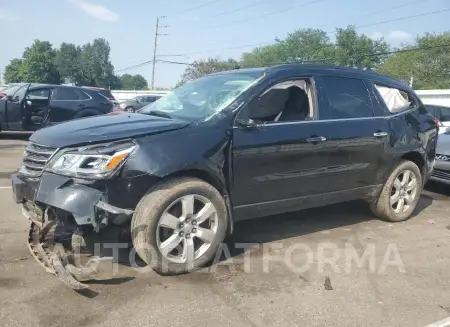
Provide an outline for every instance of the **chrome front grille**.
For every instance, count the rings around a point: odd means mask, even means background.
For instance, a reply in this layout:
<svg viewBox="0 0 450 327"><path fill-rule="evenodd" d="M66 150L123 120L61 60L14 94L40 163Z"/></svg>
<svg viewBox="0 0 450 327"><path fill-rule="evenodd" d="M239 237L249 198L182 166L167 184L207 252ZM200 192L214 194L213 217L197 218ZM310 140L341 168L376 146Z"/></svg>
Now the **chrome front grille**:
<svg viewBox="0 0 450 327"><path fill-rule="evenodd" d="M25 149L21 167L18 173L28 176L33 177L37 177L41 175L44 168L50 159L55 153L58 149L50 147L36 144L37 143L30 142Z"/></svg>

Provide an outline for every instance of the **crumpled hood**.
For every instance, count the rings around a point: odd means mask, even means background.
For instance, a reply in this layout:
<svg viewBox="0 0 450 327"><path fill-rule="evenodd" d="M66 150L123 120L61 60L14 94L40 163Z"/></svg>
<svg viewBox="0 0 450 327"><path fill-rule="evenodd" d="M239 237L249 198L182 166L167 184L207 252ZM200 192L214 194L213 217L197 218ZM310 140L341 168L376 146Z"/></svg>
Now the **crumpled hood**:
<svg viewBox="0 0 450 327"><path fill-rule="evenodd" d="M141 114L128 113L126 114L102 115L91 117L78 119L59 124L36 131L30 138L30 141L47 146L59 148L85 143L92 143L133 137L180 129L189 125L189 122Z"/></svg>

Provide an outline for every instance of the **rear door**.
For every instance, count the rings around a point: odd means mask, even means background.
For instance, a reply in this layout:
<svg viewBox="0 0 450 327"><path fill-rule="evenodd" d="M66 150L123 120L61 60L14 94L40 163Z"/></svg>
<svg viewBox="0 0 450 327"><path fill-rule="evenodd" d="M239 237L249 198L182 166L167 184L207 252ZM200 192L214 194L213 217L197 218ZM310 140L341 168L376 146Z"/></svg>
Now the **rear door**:
<svg viewBox="0 0 450 327"><path fill-rule="evenodd" d="M50 100L50 123L58 123L66 121L72 119L75 113L83 109L87 109L89 108L88 104L91 97L86 93L77 89L68 87L56 87L52 92Z"/></svg>
<svg viewBox="0 0 450 327"><path fill-rule="evenodd" d="M377 109L375 96L368 83L361 79L337 76L322 76L321 81L326 92L328 103L328 111L321 116L324 125L323 136L327 139L323 144L322 159L326 164L326 172L324 177L327 181L323 189L325 202L330 203L353 199L364 195L372 191L379 182L378 176L385 160L385 144L388 139L388 124L386 118L380 115Z"/></svg>

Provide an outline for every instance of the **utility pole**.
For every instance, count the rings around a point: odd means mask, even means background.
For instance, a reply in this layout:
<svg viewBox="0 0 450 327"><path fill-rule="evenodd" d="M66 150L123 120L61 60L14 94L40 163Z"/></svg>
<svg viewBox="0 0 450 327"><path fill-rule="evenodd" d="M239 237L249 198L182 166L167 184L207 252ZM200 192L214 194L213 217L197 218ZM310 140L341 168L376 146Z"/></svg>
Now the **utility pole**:
<svg viewBox="0 0 450 327"><path fill-rule="evenodd" d="M159 29L169 27L167 26L161 26L159 25L160 21L160 19L165 18L167 17L165 16L159 16L158 18L157 16L156 24L154 42L153 56L152 67L153 65L152 71L152 75L151 88L153 91L154 87L155 74L156 60L156 54L158 42L158 36L169 35L167 34L159 34Z"/></svg>

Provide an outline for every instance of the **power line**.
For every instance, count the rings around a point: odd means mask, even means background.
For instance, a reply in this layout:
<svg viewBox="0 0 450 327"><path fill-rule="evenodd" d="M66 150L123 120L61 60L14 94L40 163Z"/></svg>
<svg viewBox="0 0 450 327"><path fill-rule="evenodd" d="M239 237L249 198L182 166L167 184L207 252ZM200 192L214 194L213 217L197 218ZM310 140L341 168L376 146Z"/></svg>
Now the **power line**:
<svg viewBox="0 0 450 327"><path fill-rule="evenodd" d="M221 25L212 26L211 28L218 28L236 25L239 24L258 19L274 15L285 12L303 7L317 3L326 1L330 1L328 0L314 0L299 5L293 6L292 6L288 8L273 12L253 17L243 20L231 23L229 23Z"/></svg>
<svg viewBox="0 0 450 327"><path fill-rule="evenodd" d="M229 14L236 12L241 11L248 8L253 7L263 2L265 2L268 0L258 0L258 1L251 3L247 5L243 6L233 9L210 16L210 18L214 18Z"/></svg>
<svg viewBox="0 0 450 327"><path fill-rule="evenodd" d="M158 60L158 62L171 64L186 65L191 65L191 63L182 62L174 61L162 60Z"/></svg>
<svg viewBox="0 0 450 327"><path fill-rule="evenodd" d="M371 16L382 13L387 12L404 7L413 5L418 3L422 3L431 0L415 0L404 4L392 7L387 8L366 14L355 16L355 18L366 17ZM237 41L233 40L231 41L219 42L215 42L212 44L225 44L234 43ZM315 28L326 27L324 26L328 26L331 24L321 24L323 25L319 25ZM262 2L266 0L261 0L257 2ZM243 8L245 7L240 7ZM171 56L173 55L168 55ZM180 55L183 56L185 55Z"/></svg>
<svg viewBox="0 0 450 327"><path fill-rule="evenodd" d="M180 12L174 15L178 15L186 13L194 10L199 9L204 7L218 2L222 0L213 0L211 1L210 1L200 5L192 7L186 10Z"/></svg>
<svg viewBox="0 0 450 327"><path fill-rule="evenodd" d="M400 18L383 21L380 22L363 25L360 25L354 27L356 28L362 28L374 26L383 24L393 22L414 18L441 13L450 11L450 8L442 10L440 10L426 13L418 14ZM329 34L333 34L337 32L335 31L326 32Z"/></svg>
<svg viewBox="0 0 450 327"><path fill-rule="evenodd" d="M378 22L369 24L361 25L355 25L354 27L355 29L362 28L379 25L387 23L399 21L414 18L441 13L450 11L450 8L447 9L424 13L388 20ZM212 52L218 52L237 49L260 46L266 45L273 44L273 40L269 42L265 42L253 44L224 48L211 50L207 50L195 52L179 54L176 55L181 55L186 56L205 53ZM328 34L335 34L337 30L325 32Z"/></svg>
<svg viewBox="0 0 450 327"><path fill-rule="evenodd" d="M139 68L148 64L152 63L153 61L151 60L149 61L142 62L140 63L135 65L120 69L114 71L115 73L129 70Z"/></svg>
<svg viewBox="0 0 450 327"><path fill-rule="evenodd" d="M402 8L408 6L415 5L413 4L423 3L431 0L414 0L397 6L386 8L385 9L376 11L361 15L355 16L353 17L358 18L372 16L378 14L388 12L393 10ZM330 25L328 24L323 24L316 27L322 27Z"/></svg>

